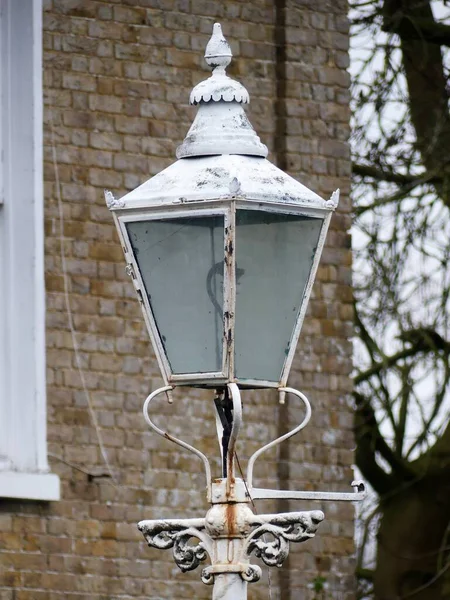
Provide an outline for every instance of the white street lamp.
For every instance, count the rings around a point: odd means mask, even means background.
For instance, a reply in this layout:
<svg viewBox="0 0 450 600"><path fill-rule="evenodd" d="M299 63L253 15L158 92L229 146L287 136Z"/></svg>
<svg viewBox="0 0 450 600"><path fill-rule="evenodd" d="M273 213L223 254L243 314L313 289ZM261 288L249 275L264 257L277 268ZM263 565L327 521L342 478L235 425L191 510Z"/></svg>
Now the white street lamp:
<svg viewBox="0 0 450 600"><path fill-rule="evenodd" d="M266 446L250 458L246 482L234 478L234 446L241 422L240 388L278 388L281 401L287 391L297 394L308 408L304 422L283 440L298 432L309 421L309 401L300 393L285 387L332 212L338 206L339 190L326 201L266 160L267 150L254 131L242 106L250 101L247 90L224 73L233 55L217 23L205 54L206 61L213 69L212 75L193 89L189 102L198 106L198 113L182 145L177 150L177 161L119 200L106 191L106 201L113 214L125 254L128 271L137 292L166 386L148 397L143 411L150 426L161 435L168 435L155 426L148 415L149 404L160 392L170 392L174 386L198 386L216 389L217 420L223 460L223 480L212 484L208 459L197 450L178 440L172 439L204 460L207 478L207 495L213 506L206 519L142 522L140 526L150 544L160 548L173 547L176 562L184 571L195 567L209 554L213 566L204 569L203 581L215 584L215 598L246 599L246 584L259 578L259 568L249 564L250 552L254 552L268 564L280 564L287 554L289 541L302 541L312 536L324 515L319 511L257 516L248 507L251 498L277 497L356 500L362 493L328 494L253 489L252 482L253 463ZM268 532L277 539L277 551L260 536ZM201 541L197 547L187 546L187 540L196 535ZM231 501L233 508L233 523L227 521ZM233 545L233 556L230 560L229 545Z"/></svg>

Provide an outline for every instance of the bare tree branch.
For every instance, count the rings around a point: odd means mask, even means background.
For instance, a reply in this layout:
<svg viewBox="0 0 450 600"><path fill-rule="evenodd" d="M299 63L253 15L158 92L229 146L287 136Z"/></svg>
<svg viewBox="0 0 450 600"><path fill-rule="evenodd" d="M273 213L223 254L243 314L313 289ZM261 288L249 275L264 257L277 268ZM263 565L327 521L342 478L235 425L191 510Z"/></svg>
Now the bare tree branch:
<svg viewBox="0 0 450 600"><path fill-rule="evenodd" d="M374 488L381 496L391 493L406 480L415 477L415 473L403 459L396 455L388 445L380 433L374 410L369 400L359 393L354 393L356 404L355 431L357 441L356 462L358 467ZM376 458L377 451L392 467L392 472L388 473L377 463Z"/></svg>
<svg viewBox="0 0 450 600"><path fill-rule="evenodd" d="M372 203L367 205L359 205L354 208L354 213L356 216L360 216L365 213L385 205L392 204L401 200L408 196L412 190L420 184L420 182L408 184L393 194L376 200Z"/></svg>
<svg viewBox="0 0 450 600"><path fill-rule="evenodd" d="M436 22L433 18L416 16L412 21L402 9L396 13L389 15L384 19L383 28L384 31L397 34L405 40L425 40L429 43L441 45L450 46L450 26L440 22Z"/></svg>
<svg viewBox="0 0 450 600"><path fill-rule="evenodd" d="M371 569L364 568L360 568L356 570L356 577L361 578L371 582L373 582L374 576L374 571Z"/></svg>
<svg viewBox="0 0 450 600"><path fill-rule="evenodd" d="M417 146L421 154L423 162L427 170L435 170L446 161L447 165L446 177L448 177L448 150L450 143L450 118L448 110L448 88L443 66L443 58L439 45L424 38L414 39L404 33L404 27L420 32L419 24L424 21L434 22L433 12L429 1L417 0L385 0L383 6L384 26L390 29L395 28L400 38L404 69L408 91L409 108L417 139ZM450 191L444 186L437 190L446 205L450 206Z"/></svg>
<svg viewBox="0 0 450 600"><path fill-rule="evenodd" d="M366 370L357 374L354 378L354 383L357 385L369 379L381 371L389 369L397 365L399 362L420 352L435 352L441 350L450 355L450 343L443 339L437 332L427 329L415 329L404 333L399 337L403 342L408 342L412 345L405 348L390 356L384 356L382 361L375 362Z"/></svg>
<svg viewBox="0 0 450 600"><path fill-rule="evenodd" d="M364 425L359 423L360 418L364 424L364 416L357 411L355 423L355 430L357 437L358 443L356 451L356 463L362 474L367 479L378 494L382 495L390 492L395 488L395 484L391 477L376 463L372 437L370 434L370 429Z"/></svg>
<svg viewBox="0 0 450 600"><path fill-rule="evenodd" d="M402 185L414 184L418 181L422 181L422 177L395 172L385 169L378 168L371 165L367 165L359 163L352 163L352 171L354 175L358 175L362 177L366 177L386 182L395 183ZM436 182L443 180L440 178L436 178Z"/></svg>
<svg viewBox="0 0 450 600"><path fill-rule="evenodd" d="M449 421L444 431L438 438L434 445L411 464L416 471L421 471L427 474L430 478L437 476L447 479L450 477L450 421Z"/></svg>

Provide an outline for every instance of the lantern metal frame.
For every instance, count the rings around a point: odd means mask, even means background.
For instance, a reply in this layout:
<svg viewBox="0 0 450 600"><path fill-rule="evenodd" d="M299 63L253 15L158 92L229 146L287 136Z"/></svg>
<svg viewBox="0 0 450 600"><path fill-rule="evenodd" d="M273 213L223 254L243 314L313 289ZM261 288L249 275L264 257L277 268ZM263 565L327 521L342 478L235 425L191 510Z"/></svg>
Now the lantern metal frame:
<svg viewBox="0 0 450 600"><path fill-rule="evenodd" d="M188 201L182 203L178 200L162 204L136 208L117 205L112 207L115 221L127 263L127 273L131 276L143 313L145 321L163 378L165 385L215 387L229 383L238 383L241 388L281 388L286 386L315 278L320 260L333 210L332 206L323 208L307 206L295 203L254 200L248 197L231 196L213 199ZM131 222L202 217L201 216L224 216L224 247L223 312L222 371L196 373L173 373L156 321L134 253L126 226ZM303 216L322 221L316 249L310 271L289 343L289 348L278 381L255 379L241 379L234 374L234 335L236 296L235 257L239 239L236 235L236 214L237 210L250 210L278 214Z"/></svg>

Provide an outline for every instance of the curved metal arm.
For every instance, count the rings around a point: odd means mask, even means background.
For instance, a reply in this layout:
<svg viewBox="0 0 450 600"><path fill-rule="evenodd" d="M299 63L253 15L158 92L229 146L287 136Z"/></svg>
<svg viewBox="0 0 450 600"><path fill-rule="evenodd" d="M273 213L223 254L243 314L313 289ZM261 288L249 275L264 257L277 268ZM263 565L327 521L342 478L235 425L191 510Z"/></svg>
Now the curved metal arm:
<svg viewBox="0 0 450 600"><path fill-rule="evenodd" d="M226 468L227 477L230 482L234 477L234 465L235 447L242 423L242 405L240 392L238 386L234 383L228 383L227 387L231 400L233 408L233 414L231 430L228 443L226 458L227 463ZM216 426L220 449L223 462L223 446L221 442L224 432L224 427L216 409Z"/></svg>
<svg viewBox="0 0 450 600"><path fill-rule="evenodd" d="M289 387L283 387L278 389L281 392L294 394L302 400L306 409L306 414L302 422L294 429L273 441L267 444L255 452L250 458L248 462L247 475L247 484L250 492L252 488L253 470L256 459L264 452L290 438L296 434L307 425L311 417L311 406L306 396L299 391Z"/></svg>
<svg viewBox="0 0 450 600"><path fill-rule="evenodd" d="M175 443L199 457L203 462L205 470L208 494L208 500L211 492L211 468L207 457L201 452L187 443L173 436L167 432L159 428L149 417L148 411L150 404L159 394L173 390L173 386L165 386L158 389L151 393L144 402L143 411L144 417L148 425L159 435Z"/></svg>
<svg viewBox="0 0 450 600"><path fill-rule="evenodd" d="M242 423L242 405L240 392L237 384L233 383L229 383L227 387L231 395L232 400L233 404L233 421L232 428L229 441L228 450L228 455L231 461L235 460L234 459L235 447Z"/></svg>

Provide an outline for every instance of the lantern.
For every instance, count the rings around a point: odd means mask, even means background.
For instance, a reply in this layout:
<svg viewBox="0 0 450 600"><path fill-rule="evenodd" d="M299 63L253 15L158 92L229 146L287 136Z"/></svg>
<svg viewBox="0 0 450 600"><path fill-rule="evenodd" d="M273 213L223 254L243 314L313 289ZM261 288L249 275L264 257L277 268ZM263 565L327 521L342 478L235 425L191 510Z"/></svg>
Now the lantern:
<svg viewBox="0 0 450 600"><path fill-rule="evenodd" d="M250 101L246 88L226 75L225 69L231 60L231 51L217 23L205 54L206 61L213 69L211 77L197 85L191 93L190 103L198 106L197 115L183 143L177 150L177 161L120 199L106 191L107 205L113 212L127 262L127 270L133 281L166 385L217 387L233 382L242 387L283 387L286 383L331 216L338 203L338 190L326 201L266 160L268 151L254 131L242 106Z"/></svg>

